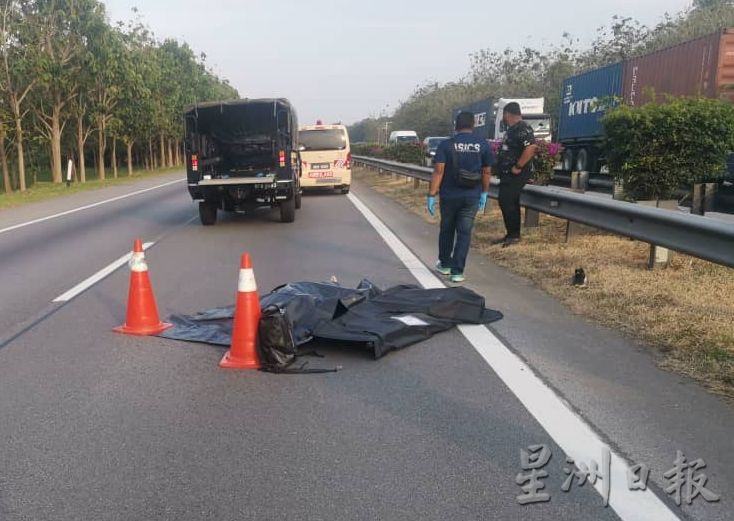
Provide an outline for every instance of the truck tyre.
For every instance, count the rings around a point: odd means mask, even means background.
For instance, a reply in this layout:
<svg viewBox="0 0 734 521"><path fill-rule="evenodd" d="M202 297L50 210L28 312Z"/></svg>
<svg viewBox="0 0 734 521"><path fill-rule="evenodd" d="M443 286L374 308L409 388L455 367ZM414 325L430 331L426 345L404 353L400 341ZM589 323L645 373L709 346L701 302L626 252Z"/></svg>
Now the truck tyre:
<svg viewBox="0 0 734 521"><path fill-rule="evenodd" d="M295 202L295 209L301 209L302 205L302 192L299 188L294 196Z"/></svg>
<svg viewBox="0 0 734 521"><path fill-rule="evenodd" d="M574 150L570 148L566 148L563 153L562 160L562 169L568 172L573 170L575 164L574 159Z"/></svg>
<svg viewBox="0 0 734 521"><path fill-rule="evenodd" d="M348 185L341 188L341 193L346 195L347 194L350 192L350 186Z"/></svg>
<svg viewBox="0 0 734 521"><path fill-rule="evenodd" d="M217 211L218 209L217 204L209 201L203 201L199 203L199 212L201 223L206 226L213 225L217 222Z"/></svg>
<svg viewBox="0 0 734 521"><path fill-rule="evenodd" d="M575 164L576 167L576 171L580 172L585 171L589 171L590 163L590 156L588 150L583 148L578 151Z"/></svg>
<svg viewBox="0 0 734 521"><path fill-rule="evenodd" d="M286 223L291 223L295 221L295 214L296 206L295 195L289 199L280 203L280 212L281 222Z"/></svg>

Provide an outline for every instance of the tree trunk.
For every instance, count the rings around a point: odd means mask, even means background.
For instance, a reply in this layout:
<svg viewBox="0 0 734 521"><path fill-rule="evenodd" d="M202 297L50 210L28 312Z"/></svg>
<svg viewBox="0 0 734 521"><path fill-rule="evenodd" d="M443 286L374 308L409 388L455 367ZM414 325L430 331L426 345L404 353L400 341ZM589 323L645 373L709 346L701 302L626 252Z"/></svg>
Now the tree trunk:
<svg viewBox="0 0 734 521"><path fill-rule="evenodd" d="M133 173L133 155L132 148L133 150L134 141L126 141L127 153L127 167L128 177L131 177Z"/></svg>
<svg viewBox="0 0 734 521"><path fill-rule="evenodd" d="M174 162L173 152L173 148L172 144L173 140L169 138L167 143L168 147L168 163L169 167L172 167L177 166Z"/></svg>
<svg viewBox="0 0 734 521"><path fill-rule="evenodd" d="M0 133L0 160L2 164L2 168L4 187L6 193L12 192L13 188L11 182L8 165L5 145L6 135L4 129Z"/></svg>
<svg viewBox="0 0 734 521"><path fill-rule="evenodd" d="M163 134L161 132L159 142L159 144L160 168L166 168L166 164L165 143L165 139Z"/></svg>
<svg viewBox="0 0 734 521"><path fill-rule="evenodd" d="M18 168L19 190L22 192L26 191L25 165L23 139L22 118L20 111L20 104L16 102L15 111L15 121L16 145Z"/></svg>
<svg viewBox="0 0 734 521"><path fill-rule="evenodd" d="M97 164L98 176L100 180L105 180L106 176L105 169L105 161L106 141L105 122L103 117L98 117L98 153Z"/></svg>
<svg viewBox="0 0 734 521"><path fill-rule="evenodd" d="M154 167L154 156L155 158L153 151L153 140L151 137L148 142L148 147L149 151L148 158L148 170L152 170Z"/></svg>
<svg viewBox="0 0 734 521"><path fill-rule="evenodd" d="M78 173L81 183L86 183L85 147L85 144L83 122L83 115L77 115L77 138L78 160Z"/></svg>
<svg viewBox="0 0 734 521"><path fill-rule="evenodd" d="M182 165L181 158L181 150L180 143L177 139L174 144L175 152L175 162L177 167L179 167Z"/></svg>
<svg viewBox="0 0 734 521"><path fill-rule="evenodd" d="M60 116L61 108L59 104L55 104L52 110L51 125L51 157L52 179L54 183L62 183L63 179L63 171L61 155L61 131Z"/></svg>
<svg viewBox="0 0 734 521"><path fill-rule="evenodd" d="M118 177L117 153L116 151L116 138L113 138L112 143L112 157L111 159L113 171L113 176L116 180Z"/></svg>

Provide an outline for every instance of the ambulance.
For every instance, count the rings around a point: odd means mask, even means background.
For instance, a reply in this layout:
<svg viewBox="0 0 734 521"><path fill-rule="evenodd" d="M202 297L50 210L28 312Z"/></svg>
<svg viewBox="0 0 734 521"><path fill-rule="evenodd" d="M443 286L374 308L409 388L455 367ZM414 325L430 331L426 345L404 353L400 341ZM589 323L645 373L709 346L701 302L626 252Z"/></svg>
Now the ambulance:
<svg viewBox="0 0 734 521"><path fill-rule="evenodd" d="M301 162L301 188L305 190L315 188L330 188L339 189L344 195L349 192L351 184L351 168L352 158L347 130L343 124L325 125L318 121L316 125L303 127L299 131L298 143Z"/></svg>

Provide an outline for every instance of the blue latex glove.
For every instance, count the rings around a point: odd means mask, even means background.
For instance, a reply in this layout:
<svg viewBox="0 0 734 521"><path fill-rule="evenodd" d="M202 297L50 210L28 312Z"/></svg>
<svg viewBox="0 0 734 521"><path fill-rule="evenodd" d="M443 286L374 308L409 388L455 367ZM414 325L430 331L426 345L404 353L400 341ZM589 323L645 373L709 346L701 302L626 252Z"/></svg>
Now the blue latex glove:
<svg viewBox="0 0 734 521"><path fill-rule="evenodd" d="M484 192L480 194L479 208L480 212L485 210L489 194L486 192Z"/></svg>
<svg viewBox="0 0 734 521"><path fill-rule="evenodd" d="M427 209L430 215L434 217L435 217L435 198L436 197L428 195L427 205Z"/></svg>

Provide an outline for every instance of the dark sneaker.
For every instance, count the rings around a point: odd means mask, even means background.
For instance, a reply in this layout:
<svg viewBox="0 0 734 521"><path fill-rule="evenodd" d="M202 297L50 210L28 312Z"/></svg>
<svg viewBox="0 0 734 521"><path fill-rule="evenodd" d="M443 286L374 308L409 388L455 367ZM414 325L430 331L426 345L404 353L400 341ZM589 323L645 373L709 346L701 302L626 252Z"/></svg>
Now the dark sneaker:
<svg viewBox="0 0 734 521"><path fill-rule="evenodd" d="M507 238L502 244L503 249L504 248L509 247L513 245L517 244L521 242L521 238Z"/></svg>
<svg viewBox="0 0 734 521"><path fill-rule="evenodd" d="M506 236L501 238L491 240L490 243L492 245L498 245L503 244L507 241L507 237Z"/></svg>

